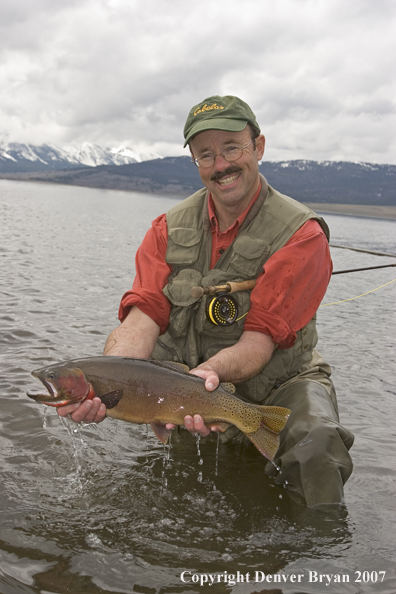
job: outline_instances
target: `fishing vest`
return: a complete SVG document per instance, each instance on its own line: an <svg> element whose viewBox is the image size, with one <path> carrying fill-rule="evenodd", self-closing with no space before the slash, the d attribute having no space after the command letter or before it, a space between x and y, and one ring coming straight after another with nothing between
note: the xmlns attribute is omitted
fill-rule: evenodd
<svg viewBox="0 0 396 594"><path fill-rule="evenodd" d="M208 213L208 190L204 188L170 209L166 215L168 234L166 261L171 267L172 272L163 291L171 304L171 309L168 329L157 341L152 358L162 360L171 360L187 364L190 369L237 342L243 332L245 316L250 309L250 290L231 294L236 299L238 315L236 322L228 326L215 326L207 317L208 302L214 297L206 296L199 299L192 297L191 290L193 286L210 286L256 279L262 271L266 261L278 250L283 247L298 229L309 219L317 219L329 240L329 230L324 220L300 203L279 193L268 185L262 176L260 193L241 226L237 237L221 256L214 268L210 270L211 250L211 225ZM251 402L262 403L273 388L277 387L298 373L302 366L310 361L313 350L317 342L316 315L306 326L297 332L297 336L294 346L284 350L277 349L268 363L257 375L237 386L238 396Z"/></svg>

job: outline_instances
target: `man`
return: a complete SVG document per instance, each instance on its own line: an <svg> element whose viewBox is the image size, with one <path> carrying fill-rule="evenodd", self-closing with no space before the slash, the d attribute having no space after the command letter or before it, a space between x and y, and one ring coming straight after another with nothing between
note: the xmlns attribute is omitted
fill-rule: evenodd
<svg viewBox="0 0 396 594"><path fill-rule="evenodd" d="M284 406L291 409L291 415L281 435L281 442L274 464L268 463L265 471L278 483L286 485L301 495L309 506L342 501L344 484L353 469L348 451L353 442L353 435L338 423L338 408L330 368L315 350L317 339L315 316L331 276L332 266L328 244L329 233L326 223L303 205L275 191L259 173L258 165L264 154L265 140L250 106L238 98L213 96L193 107L186 121L184 135L205 188L175 206L154 221L136 255L136 276L132 290L123 295L119 315L122 324L110 334L103 354L178 361L188 363L192 373L203 378L208 391L213 391L223 380L237 384L237 393L241 398L260 404ZM207 314L208 298L194 298L191 293L192 286L208 286L257 279L254 290L234 293L236 322L223 324ZM58 410L61 415L71 414L73 419L100 422L105 417L105 408L98 398L79 405L66 406ZM185 417L185 428L206 437L210 432L199 415ZM222 440L239 437L236 428L232 426L221 436Z"/></svg>

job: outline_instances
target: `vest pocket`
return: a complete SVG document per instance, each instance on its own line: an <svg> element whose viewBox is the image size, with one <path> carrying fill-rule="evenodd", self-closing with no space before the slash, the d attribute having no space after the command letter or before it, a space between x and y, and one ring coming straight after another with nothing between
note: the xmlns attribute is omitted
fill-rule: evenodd
<svg viewBox="0 0 396 594"><path fill-rule="evenodd" d="M256 277L260 272L259 268L261 261L263 265L268 258L270 253L270 245L266 242L264 240L252 238L245 235L237 237L234 243L234 254L230 262L230 269L232 269L245 277Z"/></svg>
<svg viewBox="0 0 396 594"><path fill-rule="evenodd" d="M166 261L170 264L175 264L190 265L197 261L199 256L203 231L199 229L184 228L178 227L169 229L168 234L168 244L166 257Z"/></svg>
<svg viewBox="0 0 396 594"><path fill-rule="evenodd" d="M202 277L202 273L194 269L182 269L176 276L172 278L163 290L164 293L169 300L172 306L170 315L169 330L169 334L175 338L187 336L188 327L194 311L199 307L199 303L196 298L191 296L191 290L193 286L200 286Z"/></svg>

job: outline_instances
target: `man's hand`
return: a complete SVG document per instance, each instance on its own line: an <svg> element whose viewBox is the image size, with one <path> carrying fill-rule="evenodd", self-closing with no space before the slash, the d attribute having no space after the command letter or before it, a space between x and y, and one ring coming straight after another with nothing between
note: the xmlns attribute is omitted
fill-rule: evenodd
<svg viewBox="0 0 396 594"><path fill-rule="evenodd" d="M205 380L205 386L206 390L211 391L215 390L219 385L220 382L218 374L208 362L205 362L190 371L190 373L199 377Z"/></svg>
<svg viewBox="0 0 396 594"><path fill-rule="evenodd" d="M220 382L217 374L208 363L204 363L189 372L205 380L205 388L210 392L216 389ZM187 415L184 419L184 425L187 430L193 434L198 434L204 437L208 435L213 431L221 431L214 426L210 428L204 425L204 421L201 415L196 414L194 417ZM165 425L167 429L172 429L176 427L176 425L169 423Z"/></svg>
<svg viewBox="0 0 396 594"><path fill-rule="evenodd" d="M159 327L151 318L142 312L136 307L132 307L126 319L114 330L110 334L105 345L104 355L111 356L119 356L143 358L148 358L152 352L159 334ZM72 420L76 422L95 423L100 423L106 418L106 407L97 396L91 400L88 399L81 403L71 404L60 407L57 410L59 416L64 417L70 415Z"/></svg>
<svg viewBox="0 0 396 594"><path fill-rule="evenodd" d="M81 403L69 404L57 408L57 412L60 417L66 417L70 415L72 420L75 422L96 423L103 421L106 416L106 407L98 397L96 397L91 400L86 400Z"/></svg>

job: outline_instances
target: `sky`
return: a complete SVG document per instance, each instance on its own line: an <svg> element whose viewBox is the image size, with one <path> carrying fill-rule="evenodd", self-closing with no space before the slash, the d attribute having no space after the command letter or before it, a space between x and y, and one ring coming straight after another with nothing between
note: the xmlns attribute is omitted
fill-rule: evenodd
<svg viewBox="0 0 396 594"><path fill-rule="evenodd" d="M150 0L3 0L0 5L0 140L64 146L92 142L104 147L127 145L141 151L150 150L164 156L190 154L183 147L183 127L190 108L211 95L237 95L249 103L267 139L264 160L275 161L295 159L355 161L396 164L395 69L396 43L396 0Z"/></svg>

